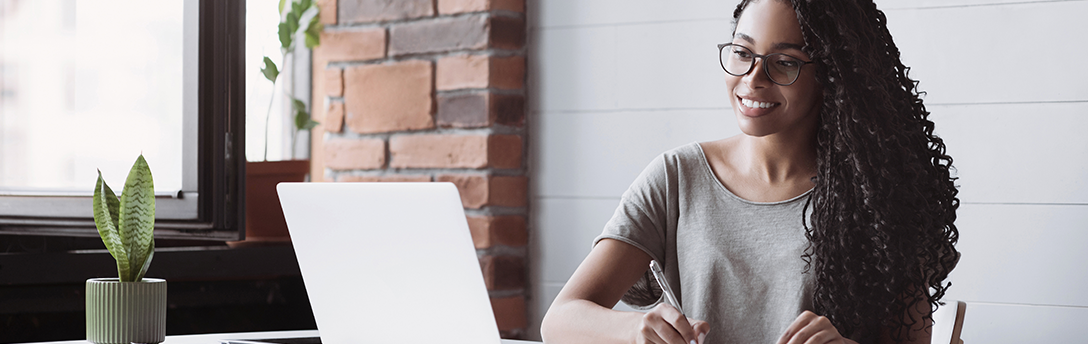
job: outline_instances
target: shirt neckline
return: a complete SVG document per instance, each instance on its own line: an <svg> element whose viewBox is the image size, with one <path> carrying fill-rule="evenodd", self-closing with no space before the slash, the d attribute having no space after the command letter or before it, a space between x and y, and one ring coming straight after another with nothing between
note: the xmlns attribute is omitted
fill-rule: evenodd
<svg viewBox="0 0 1088 344"><path fill-rule="evenodd" d="M707 177L722 191L730 197L741 202L754 205L776 205L794 202L808 195L813 192L814 187L796 196L785 200L769 202L758 202L745 199L731 192L717 177L710 166L704 150L699 142L693 142L692 144L696 147L700 159Z"/></svg>

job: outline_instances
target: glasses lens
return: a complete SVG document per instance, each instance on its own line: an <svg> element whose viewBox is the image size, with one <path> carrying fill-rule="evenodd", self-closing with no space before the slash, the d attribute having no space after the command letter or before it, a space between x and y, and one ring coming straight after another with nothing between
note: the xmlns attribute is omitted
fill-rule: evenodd
<svg viewBox="0 0 1088 344"><path fill-rule="evenodd" d="M722 49L720 58L725 71L730 74L736 76L747 74L750 70L753 64L754 58L753 53L748 49L741 46L733 45L727 45Z"/></svg>
<svg viewBox="0 0 1088 344"><path fill-rule="evenodd" d="M792 84L797 78L803 63L802 61L784 54L770 54L765 59L765 66L772 81L779 84Z"/></svg>

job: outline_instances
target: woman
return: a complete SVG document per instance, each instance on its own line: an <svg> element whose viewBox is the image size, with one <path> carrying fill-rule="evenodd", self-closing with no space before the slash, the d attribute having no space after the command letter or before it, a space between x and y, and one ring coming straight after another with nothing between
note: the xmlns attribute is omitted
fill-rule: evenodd
<svg viewBox="0 0 1088 344"><path fill-rule="evenodd" d="M635 180L592 250L551 305L542 325L544 341L560 343L874 343L895 342L928 343L931 314L948 286L943 281L957 261L955 211L959 203L943 141L932 134L934 126L888 32L884 14L869 0L744 0L735 10L733 42L719 46L731 103L743 134L717 141L690 144L662 154ZM659 261L685 313L659 301L662 293L646 270L651 259ZM621 298L630 305L654 306L647 314L610 310Z"/></svg>

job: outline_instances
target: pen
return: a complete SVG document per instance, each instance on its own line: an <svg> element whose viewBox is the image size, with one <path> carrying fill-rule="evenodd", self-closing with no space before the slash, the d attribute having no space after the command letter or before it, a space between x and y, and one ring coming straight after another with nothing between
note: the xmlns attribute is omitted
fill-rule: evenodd
<svg viewBox="0 0 1088 344"><path fill-rule="evenodd" d="M656 260L651 260L650 264L650 268L654 276L662 290L665 297L665 301L678 310L681 314L686 316L669 285L666 280L660 265Z"/></svg>

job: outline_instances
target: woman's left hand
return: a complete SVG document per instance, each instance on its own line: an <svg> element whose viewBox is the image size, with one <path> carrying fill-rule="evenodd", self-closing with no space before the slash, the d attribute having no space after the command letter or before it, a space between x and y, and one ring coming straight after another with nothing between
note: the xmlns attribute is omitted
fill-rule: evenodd
<svg viewBox="0 0 1088 344"><path fill-rule="evenodd" d="M777 342L779 344L858 344L852 340L842 337L838 331L826 317L817 315L810 311L805 311L799 315Z"/></svg>

